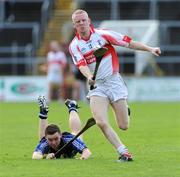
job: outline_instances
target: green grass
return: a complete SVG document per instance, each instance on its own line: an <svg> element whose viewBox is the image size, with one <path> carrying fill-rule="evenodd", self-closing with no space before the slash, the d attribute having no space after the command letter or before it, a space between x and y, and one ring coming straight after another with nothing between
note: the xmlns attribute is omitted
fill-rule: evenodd
<svg viewBox="0 0 180 177"><path fill-rule="evenodd" d="M131 123L129 130L125 131L118 130L111 111L110 112L110 122L134 156L134 162L130 163L116 163L117 155L115 150L105 139L98 128L95 126L88 130L84 135L85 142L91 150L93 154L91 158L85 161L75 160L76 159L60 160L43 160L39 161L31 160L32 153L38 141L38 117L37 119L38 111L37 103L0 103L0 176L3 177L74 177L180 177L180 103L134 103L130 105L132 110ZM57 103L50 104L49 121L60 125L62 130L69 130L68 125L68 114L64 106ZM80 114L83 124L91 115L88 105L81 104Z"/></svg>

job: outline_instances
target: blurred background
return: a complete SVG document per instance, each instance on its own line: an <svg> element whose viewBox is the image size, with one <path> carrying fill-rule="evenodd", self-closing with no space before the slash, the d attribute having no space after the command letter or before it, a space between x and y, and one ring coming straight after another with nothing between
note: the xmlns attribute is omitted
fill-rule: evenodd
<svg viewBox="0 0 180 177"><path fill-rule="evenodd" d="M71 21L71 14L75 9L80 8L87 11L95 27L107 28L130 36L135 40L145 43L152 46L160 46L163 54L159 57L155 57L145 52L134 51L119 47L117 49L120 66L120 71L127 83L129 91L129 101L180 101L180 0L73 0L0 0L0 102L13 101L34 101L39 94L46 95L50 101L55 99L62 101L67 98L72 98L78 100L86 101L85 95L86 95L88 88L84 77L80 74L72 63L68 50L69 43L75 35ZM57 72L63 77L55 79L57 81L48 80L48 72ZM63 56L61 61L57 61L57 52ZM54 52L53 57L48 57ZM53 62L53 66L50 70L50 66ZM53 48L52 43L56 44Z"/></svg>

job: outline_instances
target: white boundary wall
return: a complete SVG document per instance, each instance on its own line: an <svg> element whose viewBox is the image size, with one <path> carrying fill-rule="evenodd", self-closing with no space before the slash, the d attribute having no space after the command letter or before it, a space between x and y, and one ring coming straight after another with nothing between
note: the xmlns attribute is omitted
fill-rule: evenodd
<svg viewBox="0 0 180 177"><path fill-rule="evenodd" d="M180 101L180 77L128 77L124 77L126 83L129 91L129 94L128 101L132 102L139 101L163 101L165 102ZM48 90L46 77L17 77L13 76L15 77L0 77L0 101L3 102L16 101L16 102L20 101L24 102L35 101L37 100L38 95L43 95L47 96L47 92Z"/></svg>
<svg viewBox="0 0 180 177"><path fill-rule="evenodd" d="M129 77L125 78L125 83L126 81L129 93L128 99L130 102L139 101L156 101L167 102L180 101L180 77L142 77L138 78L134 77L128 78Z"/></svg>
<svg viewBox="0 0 180 177"><path fill-rule="evenodd" d="M15 76L11 77L0 77L0 101L19 101L26 102L33 101L37 101L38 94L39 95L45 95L47 98L48 88L47 81L46 77L39 77L41 76L35 77L18 77Z"/></svg>

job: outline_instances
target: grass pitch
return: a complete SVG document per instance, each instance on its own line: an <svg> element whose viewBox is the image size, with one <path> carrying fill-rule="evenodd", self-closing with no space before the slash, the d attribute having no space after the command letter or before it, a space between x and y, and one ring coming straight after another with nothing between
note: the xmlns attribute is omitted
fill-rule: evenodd
<svg viewBox="0 0 180 177"><path fill-rule="evenodd" d="M117 156L116 152L103 136L99 129L95 126L89 129L84 135L84 139L87 145L92 152L92 155L90 159L84 161L72 159L60 160L31 160L32 153L38 141L38 107L36 103L0 103L0 177L74 177L156 177L180 177L180 103L134 103L130 105L132 110L131 123L129 130L125 131L118 130L117 126L114 120L112 112L110 110L110 122L134 156L134 161L129 163L116 163ZM68 125L68 114L65 106L57 103L50 104L49 121L50 122L59 124L62 130L69 130ZM80 111L80 115L83 125L91 115L88 105L80 103L81 108Z"/></svg>

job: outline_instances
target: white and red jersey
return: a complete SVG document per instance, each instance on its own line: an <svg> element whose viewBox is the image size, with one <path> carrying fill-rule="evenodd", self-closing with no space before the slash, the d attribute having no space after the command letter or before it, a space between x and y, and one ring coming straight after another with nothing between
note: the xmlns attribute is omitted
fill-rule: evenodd
<svg viewBox="0 0 180 177"><path fill-rule="evenodd" d="M63 67L66 65L67 61L65 53L61 51L56 52L50 51L47 55L48 72L48 76L47 76L49 81L56 82L62 82Z"/></svg>
<svg viewBox="0 0 180 177"><path fill-rule="evenodd" d="M79 34L76 34L76 35L70 44L69 49L69 51L72 57L74 64L78 67L87 65L90 69L90 70L93 74L95 68L96 60L95 56L93 54L94 50L97 46L104 47L108 48L108 50L103 57L97 73L96 79L102 79L115 73L119 73L119 62L117 54L113 46L111 45L116 45L126 47L128 47L131 40L131 38L127 36L110 30L100 29L95 29L91 28L91 34L89 38L90 39L85 40L81 38Z"/></svg>

